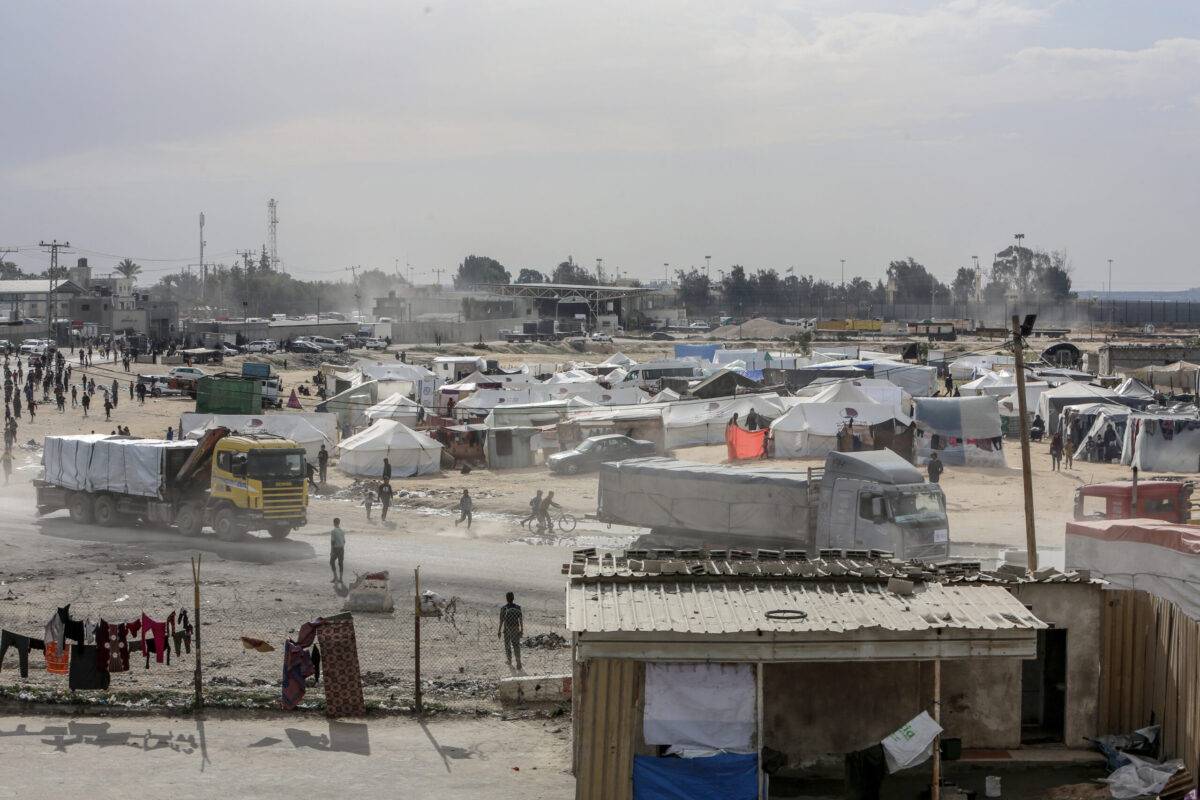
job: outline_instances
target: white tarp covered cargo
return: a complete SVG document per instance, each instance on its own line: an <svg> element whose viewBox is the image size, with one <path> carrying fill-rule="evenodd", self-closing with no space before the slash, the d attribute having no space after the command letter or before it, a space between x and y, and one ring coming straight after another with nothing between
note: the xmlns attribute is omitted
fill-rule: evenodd
<svg viewBox="0 0 1200 800"><path fill-rule="evenodd" d="M341 442L338 466L343 473L356 477L382 477L383 458L388 458L392 467L392 475L397 478L420 475L437 474L440 470L441 444L424 434L413 430L394 420L379 420L363 431Z"/></svg>
<svg viewBox="0 0 1200 800"><path fill-rule="evenodd" d="M804 542L808 517L807 472L745 468L682 461L656 457L601 464L598 505L601 518L610 522L661 529L676 529L734 535L738 540L751 541L756 537L778 538L795 532L798 542Z"/></svg>
<svg viewBox="0 0 1200 800"><path fill-rule="evenodd" d="M46 437L43 452L46 480L65 488L98 492L109 492L162 499L166 476L168 451L194 449L197 442L190 440L163 440L90 435L86 436Z"/></svg>
<svg viewBox="0 0 1200 800"><path fill-rule="evenodd" d="M917 464L927 463L932 452L937 451L941 460L948 465L959 465L989 467L1005 467L1006 463L1002 447L1001 426L997 398L989 396L951 398L914 398L914 417L917 427L914 454Z"/></svg>
<svg viewBox="0 0 1200 800"><path fill-rule="evenodd" d="M235 433L269 433L292 440L305 449L307 460L315 462L322 443L331 451L336 441L338 415L322 412L304 412L289 411L256 415L243 415L196 413L189 412L181 415L181 430L184 436L197 440L202 437L204 432L216 427L225 427Z"/></svg>

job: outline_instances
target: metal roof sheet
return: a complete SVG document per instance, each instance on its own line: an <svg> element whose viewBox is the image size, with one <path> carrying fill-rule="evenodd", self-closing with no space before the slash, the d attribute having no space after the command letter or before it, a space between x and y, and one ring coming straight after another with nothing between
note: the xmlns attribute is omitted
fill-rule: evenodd
<svg viewBox="0 0 1200 800"><path fill-rule="evenodd" d="M912 594L896 594L883 583L855 582L805 582L761 579L745 580L670 580L623 582L581 579L570 582L567 594L567 626L574 633L652 632L717 635L761 631L780 633L847 633L868 629L906 632L957 629L980 631L1035 630L1048 627L1006 590L997 586L918 584Z"/></svg>

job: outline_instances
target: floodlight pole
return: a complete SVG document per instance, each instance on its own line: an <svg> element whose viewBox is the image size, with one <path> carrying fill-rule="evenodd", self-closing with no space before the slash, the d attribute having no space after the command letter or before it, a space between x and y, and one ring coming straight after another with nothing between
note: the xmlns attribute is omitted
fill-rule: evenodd
<svg viewBox="0 0 1200 800"><path fill-rule="evenodd" d="M1027 563L1030 570L1037 571L1038 565L1031 470L1030 447L1023 348L1024 340L1019 315L1013 315L1011 320L1016 372L1018 408L1020 432L1027 550Z"/></svg>

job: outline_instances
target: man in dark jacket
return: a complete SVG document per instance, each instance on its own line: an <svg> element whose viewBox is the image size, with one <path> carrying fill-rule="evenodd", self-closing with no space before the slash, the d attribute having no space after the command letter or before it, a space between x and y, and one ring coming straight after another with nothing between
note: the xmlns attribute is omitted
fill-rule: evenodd
<svg viewBox="0 0 1200 800"><path fill-rule="evenodd" d="M940 477L944 469L944 464L939 458L937 452L933 452L930 457L927 467L928 478L931 483L938 484L940 481Z"/></svg>

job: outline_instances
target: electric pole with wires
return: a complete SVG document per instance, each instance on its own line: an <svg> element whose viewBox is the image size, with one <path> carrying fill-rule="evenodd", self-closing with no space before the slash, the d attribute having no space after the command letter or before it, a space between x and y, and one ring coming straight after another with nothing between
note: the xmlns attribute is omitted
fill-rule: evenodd
<svg viewBox="0 0 1200 800"><path fill-rule="evenodd" d="M59 243L56 239L49 243L43 241L39 242L40 247L47 248L50 254L50 266L47 274L49 279L47 295L47 307L46 311L47 323L47 338L52 341L57 341L54 332L55 298L60 280L58 261L59 250L69 248L70 242Z"/></svg>
<svg viewBox="0 0 1200 800"><path fill-rule="evenodd" d="M1011 331L1015 362L1022 465L1027 548L1027 566L1032 571L1038 570L1038 562L1033 499L1029 433L1029 421L1027 415L1027 406L1024 355L1025 338L1031 334L1037 315L1027 315L1023 322L1017 314L1011 317Z"/></svg>

